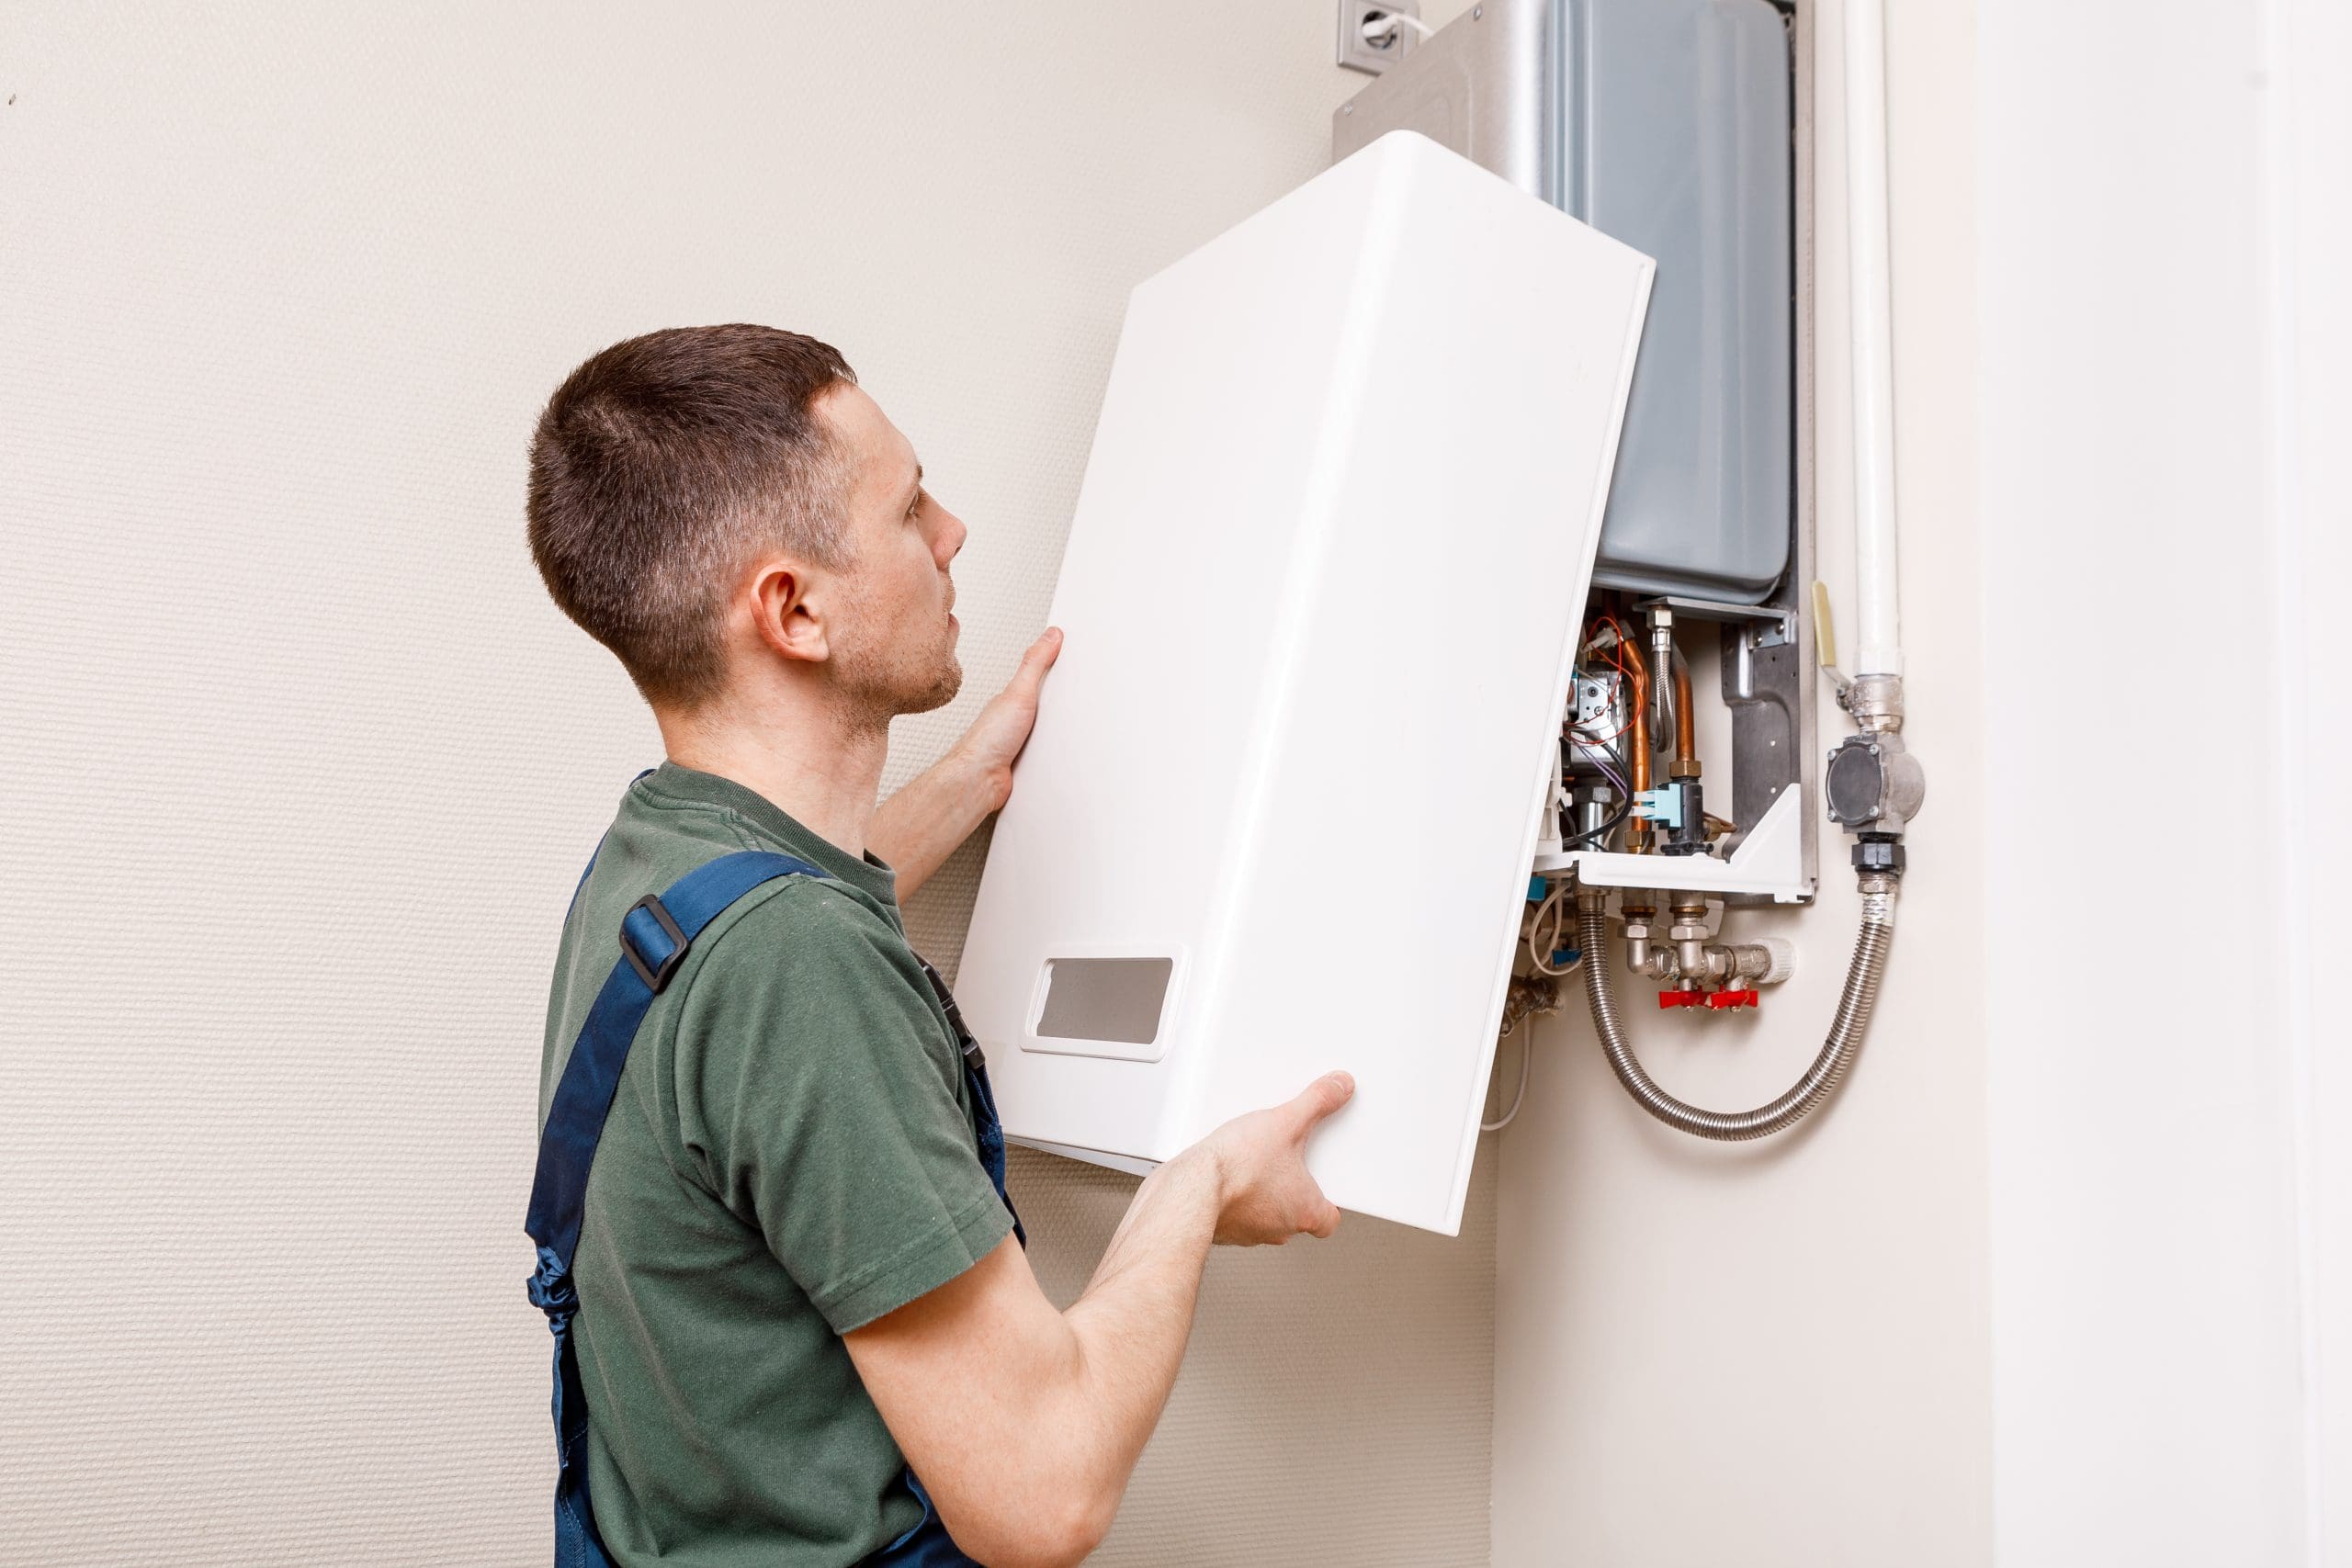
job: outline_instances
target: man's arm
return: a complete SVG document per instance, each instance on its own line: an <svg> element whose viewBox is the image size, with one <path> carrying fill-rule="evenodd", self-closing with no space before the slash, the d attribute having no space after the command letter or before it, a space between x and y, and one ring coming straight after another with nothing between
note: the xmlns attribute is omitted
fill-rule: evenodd
<svg viewBox="0 0 2352 1568"><path fill-rule="evenodd" d="M1082 1560L1107 1533L1133 1467L1158 1419L1180 1366L1209 1245L1278 1245L1299 1233L1329 1237L1340 1217L1305 1169L1308 1134L1353 1094L1352 1079L1332 1073L1286 1104L1236 1119L1145 1179L1082 1297L1064 1314L1042 1293L1023 1251L1010 1237L962 1276L843 1337L863 1382L959 1547L993 1568L1058 1568Z"/></svg>
<svg viewBox="0 0 2352 1568"><path fill-rule="evenodd" d="M1034 725L1040 684L1060 651L1061 632L1051 627L1030 647L1007 687L989 702L969 729L940 761L902 787L879 807L868 829L868 842L875 853L896 870L899 899L909 897L1010 795L1013 765Z"/></svg>

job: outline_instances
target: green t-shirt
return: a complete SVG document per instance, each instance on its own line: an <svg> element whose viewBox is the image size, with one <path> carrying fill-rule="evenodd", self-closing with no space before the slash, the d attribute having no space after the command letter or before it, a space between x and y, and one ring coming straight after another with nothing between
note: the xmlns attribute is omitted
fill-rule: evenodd
<svg viewBox="0 0 2352 1568"><path fill-rule="evenodd" d="M1012 1224L975 1151L974 1115L953 1032L905 938L888 867L844 854L747 787L668 763L631 785L566 923L552 987L541 1076L540 1121L591 1003L619 954L616 931L628 907L708 861L739 850L784 851L820 867L829 878L786 877L758 887L706 927L639 1030L593 1165L574 1270L580 1303L574 1334L590 1417L589 1493L602 1535L619 1564L842 1568L914 1526L922 1506L899 1482L903 1460L839 1337L958 1276L1008 1235Z"/></svg>

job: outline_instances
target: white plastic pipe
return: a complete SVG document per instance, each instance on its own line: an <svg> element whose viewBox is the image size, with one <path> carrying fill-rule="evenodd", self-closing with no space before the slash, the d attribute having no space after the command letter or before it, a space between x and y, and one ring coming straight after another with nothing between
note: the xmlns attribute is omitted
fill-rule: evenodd
<svg viewBox="0 0 2352 1568"><path fill-rule="evenodd" d="M1858 643L1852 676L1902 673L1894 470L1893 383L1883 23L1883 0L1846 0L1844 10L1845 154L1850 323Z"/></svg>

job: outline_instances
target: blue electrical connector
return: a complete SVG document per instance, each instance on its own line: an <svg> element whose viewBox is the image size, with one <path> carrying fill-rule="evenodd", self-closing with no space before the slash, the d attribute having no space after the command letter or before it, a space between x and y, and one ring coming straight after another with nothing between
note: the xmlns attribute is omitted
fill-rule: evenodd
<svg viewBox="0 0 2352 1568"><path fill-rule="evenodd" d="M1636 795L1634 809L1634 816L1678 829L1683 825L1682 807L1682 792L1679 786L1669 785L1642 792Z"/></svg>

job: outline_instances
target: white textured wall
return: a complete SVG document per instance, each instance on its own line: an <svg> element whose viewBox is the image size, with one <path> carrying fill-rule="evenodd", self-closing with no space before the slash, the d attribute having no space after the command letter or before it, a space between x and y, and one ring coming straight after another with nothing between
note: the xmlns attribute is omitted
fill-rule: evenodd
<svg viewBox="0 0 2352 1568"><path fill-rule="evenodd" d="M2352 1563L2344 1399L2352 1321L2345 1029L2334 1013L2346 921L2341 623L2352 487L2344 458L2352 165L2352 35L2339 5L1981 1L1982 503L1989 690L2030 693L2073 669L2087 701L2017 704L2000 723L1986 816L1990 929L1986 952L1997 1562L2008 1568L2103 1562L2281 1568ZM2156 944L2154 963L2079 971L2052 961L2052 949L2120 935ZM2136 782L2086 825L2052 818L2056 793L2116 774ZM2213 714L2218 753L2199 759L2175 741L2179 715Z"/></svg>
<svg viewBox="0 0 2352 1568"><path fill-rule="evenodd" d="M2275 635L2288 682L2278 757L2280 777L2306 782L2285 825L2290 861L2282 924L2301 941L2286 953L2293 987L2288 1071L2300 1109L2294 1127L2304 1285L2301 1301L2309 1394L2304 1461L2313 1562L2326 1568L2352 1568L2352 1058L2329 981L2332 955L2352 952L2352 837L2317 830L2352 771L2352 684L2333 678L2341 660L2340 590L2352 576L2352 95L2343 78L2352 63L2352 9L2331 0L2276 0L2261 8L2263 142L2271 158L2265 232L2273 500L2281 539L2275 566L2281 603Z"/></svg>
<svg viewBox="0 0 2352 1568"><path fill-rule="evenodd" d="M0 16L0 1563L527 1562L544 1553L549 1471L544 1328L521 1294L539 1011L562 901L619 788L656 743L620 672L546 604L521 543L525 442L538 402L576 359L622 334L675 322L755 319L817 332L842 346L974 528L960 570L974 694L999 682L1042 618L1127 286L1323 166L1329 110L1360 82L1329 66L1329 8L1318 0L1214 0L1182 8L1069 4L646 7L7 6ZM1476 1562L1485 1553L1492 1227L1485 1177L1458 1244L1358 1222L1330 1246L1217 1259L1195 1350L1104 1563ZM1122 1196L1116 1179L1024 1159L1017 1177L1053 1289L1081 1283ZM953 958L978 863L967 855L913 911L922 943ZM906 726L895 777L936 753L969 705Z"/></svg>
<svg viewBox="0 0 2352 1568"><path fill-rule="evenodd" d="M1983 812L1985 766L1974 473L1972 18L1967 6L1894 4L1889 23L1898 486L1910 740L1929 773L1878 1015L1850 1077L1822 1113L1783 1138L1746 1145L1707 1145L1650 1122L1608 1073L1577 993L1568 1016L1543 1031L1528 1110L1501 1137L1494 1561L1501 1568L1578 1562L1625 1568L1956 1568L1987 1562L1991 1526L1985 1211ZM1765 1102L1795 1079L1820 1046L1854 942L1859 910L1843 834L1823 828L1821 898L1810 910L1736 914L1735 934L1783 934L1799 945L1799 972L1750 1018L1662 1016L1619 963L1619 996L1637 1050L1663 1085L1693 1102L1736 1110ZM1850 631L1853 623L1837 8L1821 6L1817 367L1821 520L1817 567ZM1729 770L1725 745L1702 730L1711 777ZM1845 732L1823 682L1822 744Z"/></svg>

